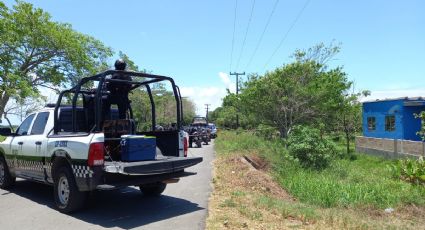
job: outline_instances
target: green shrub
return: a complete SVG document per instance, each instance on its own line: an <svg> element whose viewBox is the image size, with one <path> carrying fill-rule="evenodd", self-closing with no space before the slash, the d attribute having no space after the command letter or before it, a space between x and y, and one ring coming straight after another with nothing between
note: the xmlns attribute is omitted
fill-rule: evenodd
<svg viewBox="0 0 425 230"><path fill-rule="evenodd" d="M421 140L425 141L425 111L422 111L422 112L418 114L414 114L415 118L417 118L421 119L421 127L420 131L417 132L417 136L418 135L423 139Z"/></svg>
<svg viewBox="0 0 425 230"><path fill-rule="evenodd" d="M291 133L288 139L288 146L289 152L293 157L297 158L304 167L309 167L317 169L322 169L328 166L330 161L335 154L335 145L332 141L327 138L321 136L320 130L314 128L303 126L296 126Z"/></svg>
<svg viewBox="0 0 425 230"><path fill-rule="evenodd" d="M390 169L394 177L396 177L414 184L421 184L425 185L425 162L421 156L420 158L416 160L410 159L406 159L400 160L396 163L391 165Z"/></svg>

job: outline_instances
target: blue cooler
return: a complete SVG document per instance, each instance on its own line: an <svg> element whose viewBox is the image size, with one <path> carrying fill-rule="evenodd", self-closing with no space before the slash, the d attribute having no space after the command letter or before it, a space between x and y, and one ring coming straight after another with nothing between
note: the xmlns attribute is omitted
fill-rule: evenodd
<svg viewBox="0 0 425 230"><path fill-rule="evenodd" d="M140 135L121 135L121 160L124 161L129 162L149 160L155 160L156 156L156 139L155 137Z"/></svg>

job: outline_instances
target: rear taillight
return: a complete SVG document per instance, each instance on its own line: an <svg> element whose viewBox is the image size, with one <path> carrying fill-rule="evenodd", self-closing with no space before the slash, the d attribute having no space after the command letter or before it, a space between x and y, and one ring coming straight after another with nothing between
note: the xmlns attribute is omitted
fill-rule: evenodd
<svg viewBox="0 0 425 230"><path fill-rule="evenodd" d="M188 147L188 142L187 137L184 137L183 139L184 143L183 147L184 145L184 157L187 157Z"/></svg>
<svg viewBox="0 0 425 230"><path fill-rule="evenodd" d="M89 148L88 159L88 165L91 166L99 166L104 164L104 143L102 142L98 142L96 143L92 143Z"/></svg>

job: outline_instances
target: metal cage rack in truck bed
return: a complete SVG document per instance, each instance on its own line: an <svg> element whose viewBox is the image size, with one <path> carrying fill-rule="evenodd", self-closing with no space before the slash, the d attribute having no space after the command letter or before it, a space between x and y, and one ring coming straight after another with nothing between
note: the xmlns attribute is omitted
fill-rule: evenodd
<svg viewBox="0 0 425 230"><path fill-rule="evenodd" d="M183 170L202 161L202 157L187 157L188 143L187 136L182 127L182 105L180 91L173 79L169 77L130 71L109 70L99 74L82 79L75 87L61 92L55 105L51 105L27 117L15 133L3 130L2 134L8 136L0 145L0 188L6 188L12 186L16 177L28 179L53 185L55 202L58 209L63 212L71 212L82 207L88 191L116 189L126 186L139 186L144 195L158 195L164 191L167 183L176 182L178 178L196 174ZM151 107L151 131L137 132L133 111L129 100L125 113L125 118L117 116L117 109L104 108L105 104L110 104L110 93L107 86L112 83L126 85L129 91L144 87L144 91L148 94ZM171 130L155 130L156 125L155 106L151 85L163 81L170 82L176 105L176 122ZM133 149L128 153L123 150L131 147L129 143L135 143ZM126 76L126 80L112 77L116 75ZM141 154L148 154L141 158Z"/></svg>

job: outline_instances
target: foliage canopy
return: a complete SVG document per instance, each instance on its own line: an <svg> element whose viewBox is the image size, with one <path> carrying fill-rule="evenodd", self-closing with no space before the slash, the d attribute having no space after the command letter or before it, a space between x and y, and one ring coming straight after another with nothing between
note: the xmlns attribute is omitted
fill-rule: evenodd
<svg viewBox="0 0 425 230"><path fill-rule="evenodd" d="M4 3L0 2L0 114L3 114L7 103L10 99L22 100L28 97L40 97L39 87L47 87L57 91L58 86L69 84L75 84L80 78L97 72L99 68L106 65L106 58L112 55L112 50L101 42L93 37L75 31L69 24L52 21L50 14L39 8L34 8L32 4L17 1L12 9L8 9Z"/></svg>

